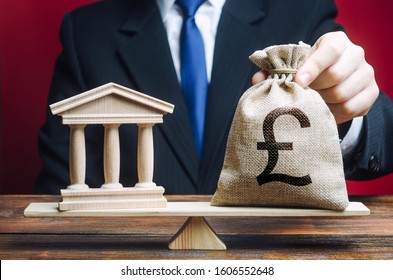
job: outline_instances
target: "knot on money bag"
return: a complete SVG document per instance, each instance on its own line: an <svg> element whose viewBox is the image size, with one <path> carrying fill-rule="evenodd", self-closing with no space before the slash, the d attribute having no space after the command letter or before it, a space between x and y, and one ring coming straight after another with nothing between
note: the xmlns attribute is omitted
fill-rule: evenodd
<svg viewBox="0 0 393 280"><path fill-rule="evenodd" d="M342 210L349 204L344 175L343 164L337 128L334 118L326 104L318 93L310 88L302 88L293 81L295 73L307 58L311 46L303 44L298 45L282 45L269 47L250 56L251 61L269 73L266 80L249 88L240 98L229 133L225 157L216 192L211 201L211 205L299 207Z"/></svg>

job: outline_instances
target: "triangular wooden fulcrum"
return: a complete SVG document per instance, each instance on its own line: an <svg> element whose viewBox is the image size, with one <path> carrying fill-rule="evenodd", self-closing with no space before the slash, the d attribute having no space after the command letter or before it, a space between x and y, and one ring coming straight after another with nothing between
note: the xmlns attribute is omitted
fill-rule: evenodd
<svg viewBox="0 0 393 280"><path fill-rule="evenodd" d="M207 222L204 217L189 217L185 223L181 228L170 241L169 245L169 249L174 250L226 250L225 244L220 240L214 231Z"/></svg>

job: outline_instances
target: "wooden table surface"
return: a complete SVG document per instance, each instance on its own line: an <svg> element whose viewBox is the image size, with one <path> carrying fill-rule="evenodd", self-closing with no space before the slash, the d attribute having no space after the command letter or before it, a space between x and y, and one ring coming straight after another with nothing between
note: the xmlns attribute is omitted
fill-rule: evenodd
<svg viewBox="0 0 393 280"><path fill-rule="evenodd" d="M290 217L286 218L268 217L207 217L207 220L227 247L227 251L172 251L167 248L170 239L185 222L186 217L130 217L26 218L23 214L24 209L32 202L57 202L60 196L16 195L0 195L0 259L168 259L393 259L393 196L381 196L351 197L350 200L363 202L371 211L371 216L351 217ZM169 201L210 201L210 196L167 196Z"/></svg>

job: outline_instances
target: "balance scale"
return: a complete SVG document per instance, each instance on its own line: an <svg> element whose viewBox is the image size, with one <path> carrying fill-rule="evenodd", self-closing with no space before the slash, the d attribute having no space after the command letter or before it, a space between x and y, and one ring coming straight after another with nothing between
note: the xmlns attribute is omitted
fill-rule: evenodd
<svg viewBox="0 0 393 280"><path fill-rule="evenodd" d="M226 247L203 217L209 216L258 217L345 216L361 216L370 214L369 209L359 202L350 202L347 208L341 212L329 210L252 207L223 207L211 206L209 202L168 202L163 195L165 188L157 186L153 181L154 152L153 143L153 126L163 122L163 116L172 113L174 109L174 105L114 83L109 83L50 105L52 113L62 117L63 124L70 126L70 185L61 191L62 200L58 203L31 203L24 211L25 217L107 217L116 216L139 217L143 216L158 217L162 216L181 217L189 217L185 223L173 237L169 244L169 249L176 250L226 250ZM86 153L84 129L86 125L103 125L105 129L104 138L104 184L98 188L91 188L85 184L86 162ZM125 188L119 183L120 161L119 127L124 124L138 124L138 151L137 155L138 169L138 183L132 188Z"/></svg>
<svg viewBox="0 0 393 280"><path fill-rule="evenodd" d="M122 209L82 210L58 211L58 203L32 203L25 209L24 213L25 217L54 217L58 218L71 217L111 217L115 216L132 217L189 217L184 224L172 238L169 243L169 249L174 250L226 250L226 246L218 237L215 232L205 219L205 217L306 217L335 217L358 216L365 216L370 214L370 210L363 204L359 202L350 202L346 209L340 212L331 210L288 208L245 207L223 207L211 206L209 202L168 202L166 208L146 208Z"/></svg>

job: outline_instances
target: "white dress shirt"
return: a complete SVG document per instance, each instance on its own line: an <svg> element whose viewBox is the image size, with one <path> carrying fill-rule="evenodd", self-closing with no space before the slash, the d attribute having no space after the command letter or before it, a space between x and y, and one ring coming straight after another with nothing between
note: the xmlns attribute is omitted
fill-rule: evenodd
<svg viewBox="0 0 393 280"><path fill-rule="evenodd" d="M213 55L217 28L221 13L225 0L208 0L202 4L195 14L195 22L202 36L204 43L207 73L208 82L210 83L210 81L213 63ZM178 79L181 82L180 69L180 36L183 20L183 13L180 7L175 4L175 0L157 0L157 2L167 34L169 45L171 50L172 58Z"/></svg>
<svg viewBox="0 0 393 280"><path fill-rule="evenodd" d="M363 124L363 117L361 116L353 119L352 123L347 133L340 143L340 145L343 157L344 157L350 154L355 148L359 143L360 139L360 135L362 130Z"/></svg>
<svg viewBox="0 0 393 280"><path fill-rule="evenodd" d="M222 8L226 0L207 0L200 6L195 15L195 21L197 26L201 33L204 42L207 73L208 82L210 83L213 64L213 54L218 23L220 19ZM175 0L156 0L167 34L169 44L174 65L179 82L181 82L180 67L180 36L183 20L183 13L180 7L175 2ZM342 140L340 144L343 156L348 155L358 145L363 124L363 117L358 117L353 120L350 129Z"/></svg>

